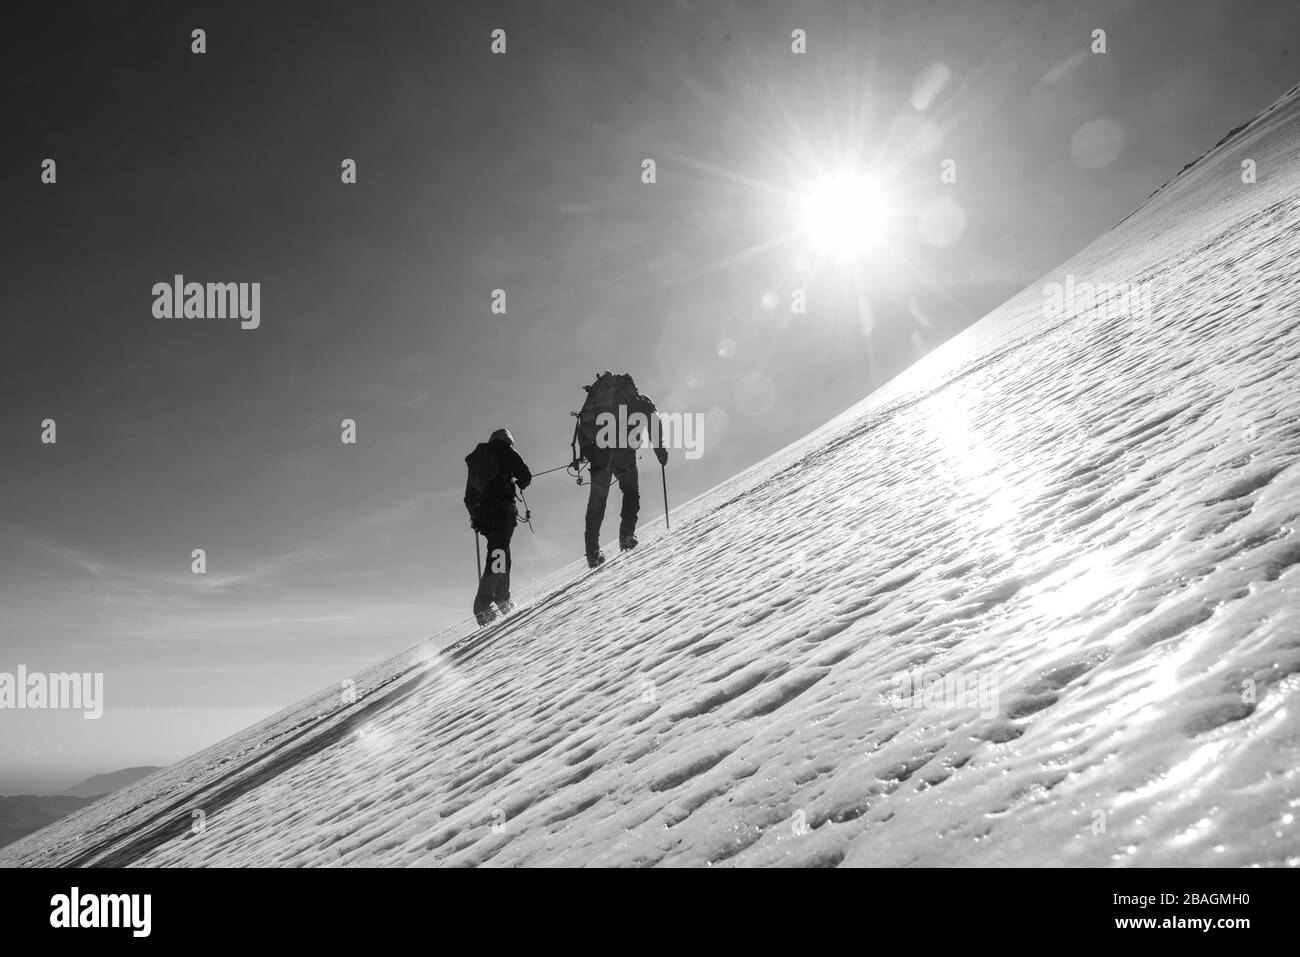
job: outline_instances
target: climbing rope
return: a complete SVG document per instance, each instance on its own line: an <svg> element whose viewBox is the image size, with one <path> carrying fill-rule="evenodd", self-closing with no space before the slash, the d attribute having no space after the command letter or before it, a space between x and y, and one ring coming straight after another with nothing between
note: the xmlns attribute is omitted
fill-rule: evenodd
<svg viewBox="0 0 1300 957"><path fill-rule="evenodd" d="M572 467L572 463L563 465L533 474L534 478L564 469L568 469Z"/></svg>
<svg viewBox="0 0 1300 957"><path fill-rule="evenodd" d="M586 466L586 462L570 463L532 474L534 478L562 470L565 470L570 477L574 477L579 485L583 484L581 475L582 471Z"/></svg>

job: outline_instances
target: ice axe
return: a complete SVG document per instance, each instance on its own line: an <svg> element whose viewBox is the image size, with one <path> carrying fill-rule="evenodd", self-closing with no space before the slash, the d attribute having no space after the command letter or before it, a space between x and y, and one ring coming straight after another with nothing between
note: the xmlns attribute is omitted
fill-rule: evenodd
<svg viewBox="0 0 1300 957"><path fill-rule="evenodd" d="M528 506L522 490L519 490L519 496L520 500L523 504L525 509L525 514L523 518L523 523L528 525L531 534L535 532L531 524L531 511Z"/></svg>

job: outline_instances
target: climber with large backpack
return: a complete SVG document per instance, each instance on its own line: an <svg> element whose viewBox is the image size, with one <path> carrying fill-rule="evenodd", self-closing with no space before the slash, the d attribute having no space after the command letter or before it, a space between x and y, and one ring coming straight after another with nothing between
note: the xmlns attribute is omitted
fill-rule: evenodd
<svg viewBox="0 0 1300 957"><path fill-rule="evenodd" d="M604 371L591 386L584 386L588 396L577 416L573 440L574 458L571 468L578 469L584 460L590 464L590 490L586 514L584 543L589 567L594 568L606 561L600 547L600 535L611 484L616 481L622 494L619 531L620 548L624 551L634 548L638 543L635 533L640 501L637 453L649 431L655 455L662 467L666 465L667 455L655 405L649 398L639 392L631 375Z"/></svg>
<svg viewBox="0 0 1300 957"><path fill-rule="evenodd" d="M522 491L531 483L532 474L515 449L513 437L508 429L501 428L492 433L488 442L479 444L466 458L468 473L464 502L469 512L471 528L487 538L487 555L472 609L480 626L490 623L500 614L509 614L513 609L510 593L510 542L519 519L516 504L516 487Z"/></svg>

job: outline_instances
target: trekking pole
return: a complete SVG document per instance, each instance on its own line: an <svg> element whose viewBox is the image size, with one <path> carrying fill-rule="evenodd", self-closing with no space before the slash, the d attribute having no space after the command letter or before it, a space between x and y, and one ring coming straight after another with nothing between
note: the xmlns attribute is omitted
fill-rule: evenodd
<svg viewBox="0 0 1300 957"><path fill-rule="evenodd" d="M670 530L669 513L666 485L666 466L661 463L661 472L663 487L663 492L665 512L665 521L666 529Z"/></svg>
<svg viewBox="0 0 1300 957"><path fill-rule="evenodd" d="M482 570L483 566L482 564L480 547L479 542L479 535L477 531L474 531L476 550L476 576L481 584L483 571Z"/></svg>

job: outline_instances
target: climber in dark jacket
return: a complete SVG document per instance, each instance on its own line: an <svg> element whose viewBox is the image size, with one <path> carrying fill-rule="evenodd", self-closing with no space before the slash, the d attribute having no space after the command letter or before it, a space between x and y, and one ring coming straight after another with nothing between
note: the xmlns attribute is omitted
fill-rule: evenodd
<svg viewBox="0 0 1300 957"><path fill-rule="evenodd" d="M635 533L640 504L637 453L642 441L639 429L631 428L616 437L613 447L603 447L601 442L584 442L581 449L582 455L590 464L590 490L585 519L584 544L589 566L594 568L606 561L599 545L600 533L612 484L617 481L622 497L619 528L619 548L624 551L637 547L638 542ZM630 376L625 376L633 396L621 413L620 422L626 422L639 415L644 423L651 427L652 447L660 465L666 464L668 456L663 444L662 430L657 421L657 410L654 402L637 390Z"/></svg>
<svg viewBox="0 0 1300 957"><path fill-rule="evenodd" d="M487 443L480 443L466 459L468 474L464 501L469 513L471 528L487 538L487 556L472 610L481 626L496 619L498 613L507 614L513 610L510 594L510 575L511 565L510 544L518 519L515 489L525 490L531 482L531 472L513 447L513 436L505 428L494 431Z"/></svg>

